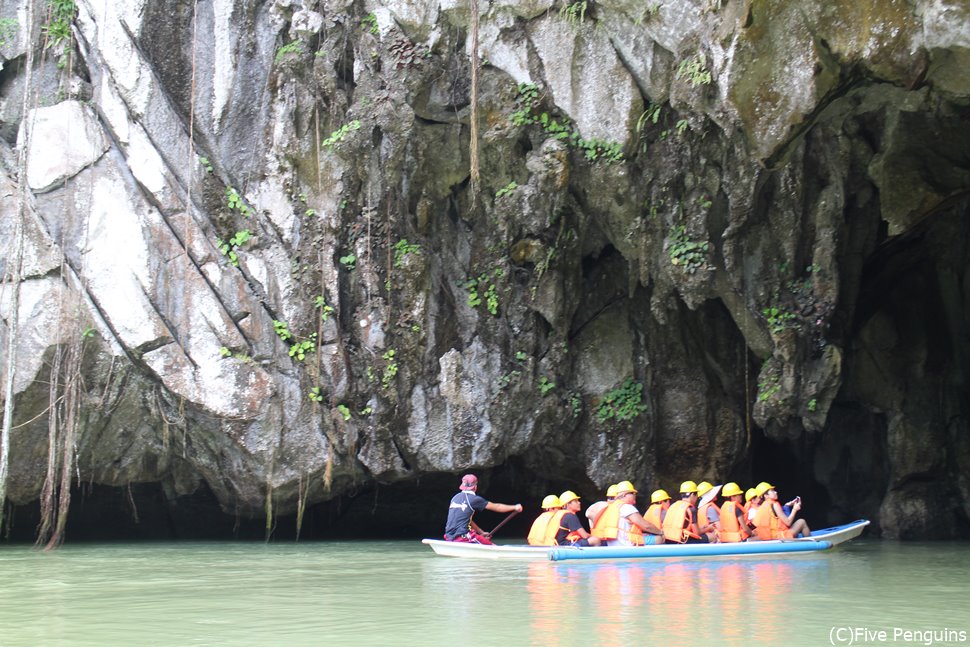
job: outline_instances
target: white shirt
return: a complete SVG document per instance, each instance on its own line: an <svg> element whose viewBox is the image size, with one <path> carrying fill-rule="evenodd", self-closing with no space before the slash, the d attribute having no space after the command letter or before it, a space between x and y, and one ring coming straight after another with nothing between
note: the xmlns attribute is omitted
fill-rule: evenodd
<svg viewBox="0 0 970 647"><path fill-rule="evenodd" d="M633 526L627 518L630 514L639 513L635 505L624 503L620 508L618 524L618 535L616 539L611 539L607 541L607 546L633 546L628 537L628 532Z"/></svg>

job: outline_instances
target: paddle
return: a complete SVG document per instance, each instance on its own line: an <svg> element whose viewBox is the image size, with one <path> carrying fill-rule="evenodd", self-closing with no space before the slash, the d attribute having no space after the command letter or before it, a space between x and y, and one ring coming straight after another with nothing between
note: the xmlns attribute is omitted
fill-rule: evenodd
<svg viewBox="0 0 970 647"><path fill-rule="evenodd" d="M520 512L518 511L513 511L502 521L492 529L492 530L485 534L486 537L491 538L496 532L516 515Z"/></svg>

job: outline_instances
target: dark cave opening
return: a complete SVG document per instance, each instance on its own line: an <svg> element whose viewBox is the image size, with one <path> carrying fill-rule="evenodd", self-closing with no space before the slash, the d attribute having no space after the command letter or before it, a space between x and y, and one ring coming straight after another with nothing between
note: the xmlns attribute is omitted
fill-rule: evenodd
<svg viewBox="0 0 970 647"><path fill-rule="evenodd" d="M265 540L265 519L239 516L225 512L210 489L203 484L193 494L169 499L160 483L134 483L124 488L85 484L73 487L64 543L131 541L260 541ZM298 540L305 541L359 539L402 539L437 538L442 534L449 500L458 490L461 474L429 474L415 480L389 485L369 485L358 490L308 507L303 517ZM527 493L526 481L532 479L514 465L488 470L474 470L480 479L480 494L491 501L524 504L525 510L501 529L502 537L511 542L523 540L532 521L539 512L537 501ZM11 543L31 543L35 541L40 519L37 501L7 508L4 541ZM295 541L297 537L297 518L294 513L273 517L270 541ZM486 511L476 515L476 521L486 530L493 528L507 516Z"/></svg>
<svg viewBox="0 0 970 647"><path fill-rule="evenodd" d="M742 475L732 475L743 489L756 486L758 482L765 481L776 486L779 494L779 500L784 503L800 495L803 506L798 518L805 518L812 530L848 522L852 519L840 518L832 518L833 503L827 489L816 480L810 452L798 451L788 443L774 441L768 438L759 430L753 430L750 457L750 472Z"/></svg>

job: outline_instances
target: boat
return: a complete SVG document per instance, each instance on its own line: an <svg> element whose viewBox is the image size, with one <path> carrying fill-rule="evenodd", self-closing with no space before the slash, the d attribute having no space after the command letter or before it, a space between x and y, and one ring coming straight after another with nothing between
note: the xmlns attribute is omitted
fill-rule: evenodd
<svg viewBox="0 0 970 647"><path fill-rule="evenodd" d="M521 544L517 545L488 545L423 538L422 543L431 547L435 553L442 556L513 561L540 561L657 559L695 557L703 558L781 555L824 551L858 537L869 524L869 520L858 520L842 525L813 531L810 537L780 540L709 544L664 544L653 546L631 547L615 546L611 547L533 546Z"/></svg>

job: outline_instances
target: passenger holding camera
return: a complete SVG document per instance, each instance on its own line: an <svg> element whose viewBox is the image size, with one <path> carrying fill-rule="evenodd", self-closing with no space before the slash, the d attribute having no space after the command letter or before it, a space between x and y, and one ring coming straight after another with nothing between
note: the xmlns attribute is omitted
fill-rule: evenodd
<svg viewBox="0 0 970 647"><path fill-rule="evenodd" d="M794 520L801 507L801 499L797 497L789 502L792 511L786 515L778 499L778 494L774 486L769 484L765 484L764 501L758 509L754 521L757 538L763 540L794 538L800 534L804 537L808 537L811 531L804 519Z"/></svg>

